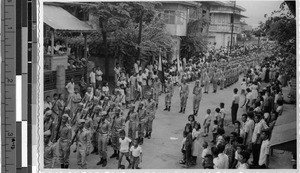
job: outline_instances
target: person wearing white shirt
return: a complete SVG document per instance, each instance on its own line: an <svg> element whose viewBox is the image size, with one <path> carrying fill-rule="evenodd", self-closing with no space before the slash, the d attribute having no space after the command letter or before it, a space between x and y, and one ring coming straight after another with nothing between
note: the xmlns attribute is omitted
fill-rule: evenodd
<svg viewBox="0 0 300 173"><path fill-rule="evenodd" d="M130 151L131 161L132 169L141 169L138 166L139 163L142 162L142 150L141 146L138 145L138 141L136 138L133 142L133 146L131 146Z"/></svg>
<svg viewBox="0 0 300 173"><path fill-rule="evenodd" d="M65 87L68 93L68 101L67 101L70 105L70 101L69 101L74 94L75 90L75 85L74 80L72 77L71 80L66 86L67 87ZM69 107L68 105L67 107Z"/></svg>
<svg viewBox="0 0 300 173"><path fill-rule="evenodd" d="M218 157L218 159L214 161L214 165L215 163L214 168L217 169L229 169L229 160L228 156L224 153L225 146L223 144L219 144L217 147L219 152Z"/></svg>
<svg viewBox="0 0 300 173"><path fill-rule="evenodd" d="M263 129L263 125L261 121L261 116L258 114L257 113L254 117L255 125L252 137L252 145L253 149L252 147L253 155L253 162L252 162L254 166L258 166L259 157L259 153L261 146L261 138L260 136Z"/></svg>
<svg viewBox="0 0 300 173"><path fill-rule="evenodd" d="M98 89L99 85L101 85L103 72L101 71L100 67L97 67L96 72L95 70L96 76L96 86Z"/></svg>
<svg viewBox="0 0 300 173"><path fill-rule="evenodd" d="M47 96L46 98L46 102L44 104L44 109L45 111L48 107L51 111L52 107L52 105L50 96Z"/></svg>
<svg viewBox="0 0 300 173"><path fill-rule="evenodd" d="M118 163L118 168L122 167L121 166L122 159L125 154L126 160L127 160L129 164L128 168L130 168L131 164L130 165L129 151L129 147L131 142L133 142L129 138L125 136L125 131L124 130L120 131L120 136L119 140L120 146L120 155Z"/></svg>
<svg viewBox="0 0 300 173"><path fill-rule="evenodd" d="M95 69L94 67L90 73L89 78L90 78L90 82L95 90L96 86L96 78Z"/></svg>
<svg viewBox="0 0 300 173"><path fill-rule="evenodd" d="M115 83L116 85L118 81L120 76L121 68L120 68L118 63L117 62L115 69L114 67L115 77Z"/></svg>
<svg viewBox="0 0 300 173"><path fill-rule="evenodd" d="M108 82L105 82L102 88L102 91L106 97L107 96L109 95L109 91Z"/></svg>
<svg viewBox="0 0 300 173"><path fill-rule="evenodd" d="M244 145L250 147L252 141L252 137L254 129L255 123L253 119L254 114L252 113L254 112L250 112L246 115L248 116L247 120L245 124L245 130Z"/></svg>
<svg viewBox="0 0 300 173"><path fill-rule="evenodd" d="M259 168L264 169L264 168L268 168L269 162L269 156L270 148L269 139L268 141L270 133L266 130L263 130L261 134L261 137L263 141L262 142L260 150L259 159Z"/></svg>

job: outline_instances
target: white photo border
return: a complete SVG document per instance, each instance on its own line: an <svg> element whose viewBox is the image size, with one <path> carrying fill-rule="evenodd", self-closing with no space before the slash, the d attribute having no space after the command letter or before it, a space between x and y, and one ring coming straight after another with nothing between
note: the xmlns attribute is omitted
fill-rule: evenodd
<svg viewBox="0 0 300 173"><path fill-rule="evenodd" d="M37 47L37 55L36 60L34 56L34 58L37 63L35 68L33 63L33 71L32 75L33 81L37 81L37 85L32 87L33 95L36 95L36 98L33 98L34 103L32 109L32 152L32 171L41 173L70 172L74 173L85 172L103 172L107 173L120 172L141 172L150 173L163 172L167 173L172 172L176 173L195 172L211 173L212 172L218 173L223 172L251 172L255 173L262 172L274 172L292 173L299 172L300 162L300 154L299 150L300 146L300 140L299 136L300 132L300 113L299 115L300 102L299 98L300 92L300 61L297 59L297 84L298 88L297 97L297 142L297 169L287 169L289 170L281 169L276 170L272 169L265 170L259 169L250 169L242 171L227 169L229 170L193 169L152 169L130 170L104 169L65 169L67 170L59 169L44 169L44 156L43 152L44 148L43 135L43 102L44 94L43 90L44 84L43 85L44 77L43 75L44 71L43 66L44 62L43 55L43 2L70 2L71 0L40 0L36 0L37 2L37 35L38 40ZM299 36L299 28L300 20L297 21L297 37L296 41L297 49L297 57L300 57ZM299 14L300 6L298 0L294 0L296 1L296 18L299 19L300 15ZM85 1L89 2L98 0L72 0L73 3L74 2ZM263 0L266 1L280 1L278 0ZM237 0L240 1L250 1L248 0ZM117 0L108 0L111 1L119 1ZM129 0L132 1L138 1L136 0ZM33 92L37 91L37 93ZM125 0L118 0L123 1ZM212 0L205 0L210 1Z"/></svg>

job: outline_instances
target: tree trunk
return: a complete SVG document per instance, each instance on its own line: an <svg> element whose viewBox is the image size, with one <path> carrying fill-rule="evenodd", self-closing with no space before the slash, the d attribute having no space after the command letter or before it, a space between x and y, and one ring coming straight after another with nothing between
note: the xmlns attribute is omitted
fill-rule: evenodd
<svg viewBox="0 0 300 173"><path fill-rule="evenodd" d="M107 33L106 28L105 28L102 20L101 19L100 17L99 19L99 23L101 30L103 41L104 48L103 52L104 50L105 62L105 79L108 80L109 76L109 64L108 49L107 37Z"/></svg>
<svg viewBox="0 0 300 173"><path fill-rule="evenodd" d="M138 41L138 45L140 45L142 37L142 26L143 16L144 12L142 10L139 23L139 30ZM140 48L138 48L137 59L138 60L140 60L140 50L141 52Z"/></svg>

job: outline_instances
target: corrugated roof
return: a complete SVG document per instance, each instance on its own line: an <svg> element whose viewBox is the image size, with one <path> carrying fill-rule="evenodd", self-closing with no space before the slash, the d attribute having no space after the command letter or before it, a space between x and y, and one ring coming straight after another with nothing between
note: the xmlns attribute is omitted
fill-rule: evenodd
<svg viewBox="0 0 300 173"><path fill-rule="evenodd" d="M296 139L297 135L296 121L297 121L296 117L297 117L295 105L292 105L284 104L284 110L282 115L277 118L276 123L272 132L272 134L270 142L270 146L274 146L283 144L284 143L292 141Z"/></svg>
<svg viewBox="0 0 300 173"><path fill-rule="evenodd" d="M68 31L77 32L90 32L94 30L94 29L85 22L82 21L77 18L62 8L60 7L49 5L44 5L43 10L44 8L44 22L51 27L56 30Z"/></svg>

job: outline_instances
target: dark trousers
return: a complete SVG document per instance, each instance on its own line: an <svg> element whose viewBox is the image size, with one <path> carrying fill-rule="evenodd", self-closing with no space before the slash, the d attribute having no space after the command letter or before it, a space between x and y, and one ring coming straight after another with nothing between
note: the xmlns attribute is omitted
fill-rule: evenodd
<svg viewBox="0 0 300 173"><path fill-rule="evenodd" d="M191 164L192 159L191 161L192 158L192 146L190 145L191 146L186 146L186 165L190 166Z"/></svg>
<svg viewBox="0 0 300 173"><path fill-rule="evenodd" d="M252 150L253 156L253 165L257 166L258 164L260 154L261 144L253 144Z"/></svg>
<svg viewBox="0 0 300 173"><path fill-rule="evenodd" d="M237 118L237 114L239 106L239 104L232 104L231 113L232 121L233 125L234 123L235 122Z"/></svg>

